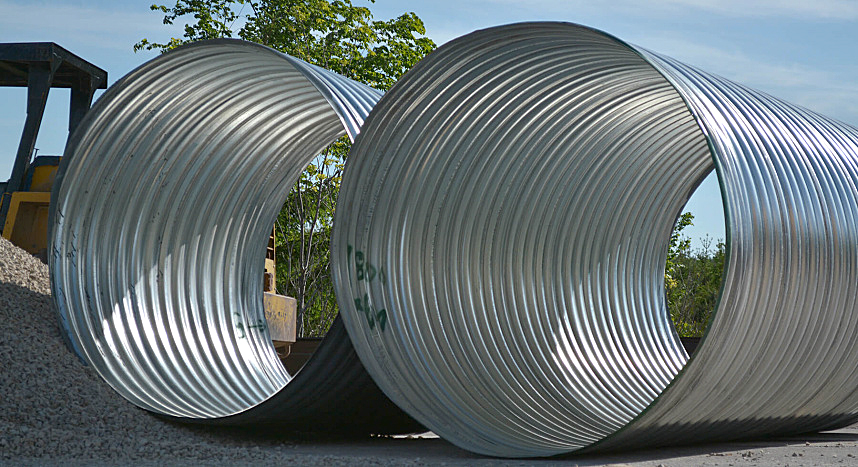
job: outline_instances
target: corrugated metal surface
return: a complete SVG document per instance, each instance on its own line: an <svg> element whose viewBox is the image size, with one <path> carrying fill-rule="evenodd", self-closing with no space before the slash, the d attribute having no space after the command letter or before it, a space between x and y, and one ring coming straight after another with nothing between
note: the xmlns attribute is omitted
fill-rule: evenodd
<svg viewBox="0 0 858 467"><path fill-rule="evenodd" d="M418 64L376 105L350 155L338 207L334 236L334 277L343 318L360 358L384 392L417 420L453 443L475 452L500 456L552 455L587 447L616 448L797 432L847 424L858 415L858 345L855 295L858 270L857 130L625 43L599 31L564 23L529 23L478 31L445 45ZM664 300L664 265L672 224L695 187L714 166L719 173L728 227L728 263L721 300L704 340L690 362L673 330Z"/></svg>
<svg viewBox="0 0 858 467"><path fill-rule="evenodd" d="M651 52L641 51L681 92L700 121L714 151L728 218L730 252L718 310L700 347L678 380L636 421L600 445L604 448L630 447L777 434L786 435L849 425L858 419L858 253L858 130L852 127Z"/></svg>
<svg viewBox="0 0 858 467"><path fill-rule="evenodd" d="M119 393L142 408L168 416L225 423L260 421L310 429L318 428L410 431L416 424L383 397L361 367L338 319L315 357L295 376L285 372L271 345L262 308L262 269L268 235L282 202L305 166L330 142L344 134L354 135L381 92L255 44L234 40L216 40L183 47L148 62L112 86L97 102L68 144L54 192L50 264L53 290L63 328L82 357ZM366 423L366 413L373 414L380 423Z"/></svg>

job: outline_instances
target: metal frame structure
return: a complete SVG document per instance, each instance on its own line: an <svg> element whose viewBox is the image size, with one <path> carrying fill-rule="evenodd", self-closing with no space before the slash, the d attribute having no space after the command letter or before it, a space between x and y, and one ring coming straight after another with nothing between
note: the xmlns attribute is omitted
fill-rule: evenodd
<svg viewBox="0 0 858 467"><path fill-rule="evenodd" d="M46 104L50 88L67 88L71 89L69 123L69 133L74 131L91 105L94 93L98 89L107 89L107 72L86 61L54 43L45 43L0 43L0 86L28 87L27 116L17 151L11 177L0 192L0 230L2 230L9 207L7 195L20 190L24 185Z"/></svg>

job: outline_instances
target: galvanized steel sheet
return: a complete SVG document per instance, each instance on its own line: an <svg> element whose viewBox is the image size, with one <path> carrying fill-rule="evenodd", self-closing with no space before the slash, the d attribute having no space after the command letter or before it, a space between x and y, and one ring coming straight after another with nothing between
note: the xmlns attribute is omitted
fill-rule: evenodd
<svg viewBox="0 0 858 467"><path fill-rule="evenodd" d="M287 374L270 341L262 306L262 272L268 235L282 203L302 170L326 145L345 133L353 138L381 92L262 46L238 40L216 40L187 45L150 61L115 83L96 103L67 145L52 199L51 282L61 324L76 350L115 390L140 407L165 416L222 423L274 423L304 430L414 431L419 426L384 398L361 367L339 320L335 322L316 354L296 375Z"/></svg>
<svg viewBox="0 0 858 467"><path fill-rule="evenodd" d="M858 271L858 129L627 43L599 31L567 23L524 23L479 31L448 43L419 63L378 102L351 151L337 209L333 243L334 277L342 316L359 356L384 392L415 419L459 447L494 456L545 456L578 450L620 448L805 432L847 425L858 419L858 314L855 306ZM696 185L714 168L719 176L727 226L727 258L720 301L697 352L689 360L672 326L665 303L664 270L671 227Z"/></svg>

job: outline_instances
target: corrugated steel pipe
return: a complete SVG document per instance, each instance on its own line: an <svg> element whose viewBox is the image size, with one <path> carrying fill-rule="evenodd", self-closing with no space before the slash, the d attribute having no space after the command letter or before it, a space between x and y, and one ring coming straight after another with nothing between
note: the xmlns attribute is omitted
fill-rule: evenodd
<svg viewBox="0 0 858 467"><path fill-rule="evenodd" d="M261 278L267 238L281 205L305 166L329 143L346 133L353 139L381 92L256 44L235 40L215 40L185 46L149 61L117 82L97 101L67 145L52 199L51 284L62 326L78 352L119 394L148 411L182 420L229 424L270 423L300 430L346 430L370 432L409 432L420 427L385 398L359 364L339 318L309 362L296 375L289 375L277 358L264 322Z"/></svg>
<svg viewBox="0 0 858 467"><path fill-rule="evenodd" d="M583 449L612 449L805 432L847 425L858 419L858 309L858 130L589 28L563 23L529 23L480 30L440 47L405 75L376 105L351 151L337 210L333 242L334 274L341 314L362 361L386 395L425 426L466 450L497 456L545 456ZM679 343L665 304L664 269L671 226L697 185L714 166L720 181L727 227L727 257L720 301L697 352L690 360Z"/></svg>

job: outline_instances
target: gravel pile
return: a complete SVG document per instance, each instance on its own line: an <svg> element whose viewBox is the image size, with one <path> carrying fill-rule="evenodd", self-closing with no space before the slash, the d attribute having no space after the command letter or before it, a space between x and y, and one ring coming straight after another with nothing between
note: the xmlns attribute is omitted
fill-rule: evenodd
<svg viewBox="0 0 858 467"><path fill-rule="evenodd" d="M133 460L137 464L243 464L261 462L268 464L293 462L299 465L341 463L327 456L289 455L295 446L291 441L271 437L263 438L239 431L172 424L157 418L131 404L117 394L90 368L82 364L63 344L52 306L47 265L0 237L0 465L123 464Z"/></svg>

